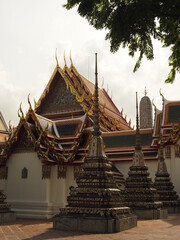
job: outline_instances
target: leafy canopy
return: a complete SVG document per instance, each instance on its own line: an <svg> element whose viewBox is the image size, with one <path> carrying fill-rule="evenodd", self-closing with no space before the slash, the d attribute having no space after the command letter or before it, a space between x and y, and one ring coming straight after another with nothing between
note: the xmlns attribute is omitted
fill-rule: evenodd
<svg viewBox="0 0 180 240"><path fill-rule="evenodd" d="M67 9L70 9L76 6L78 7L78 13L87 19L89 23L97 29L106 29L107 31L106 39L110 41L112 52L116 52L120 46L128 47L130 56L134 56L135 52L139 52L139 57L135 65L134 70L135 71L140 67L141 61L144 55L150 60L154 58L153 49L152 38L160 40L163 44L164 47L171 47L171 54L169 58L169 64L171 68L170 72L165 82L171 83L175 80L176 72L180 71L180 0L67 0L67 3L63 6Z"/></svg>

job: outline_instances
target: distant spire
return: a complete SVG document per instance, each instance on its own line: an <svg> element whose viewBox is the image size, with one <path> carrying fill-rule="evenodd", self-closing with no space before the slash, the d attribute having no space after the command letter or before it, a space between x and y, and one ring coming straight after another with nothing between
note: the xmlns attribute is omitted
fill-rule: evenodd
<svg viewBox="0 0 180 240"><path fill-rule="evenodd" d="M136 91L136 144L135 149L137 150L141 150L140 136L139 127L139 123L138 108L138 96Z"/></svg>
<svg viewBox="0 0 180 240"><path fill-rule="evenodd" d="M144 95L147 96L147 92L148 92L145 86Z"/></svg>
<svg viewBox="0 0 180 240"><path fill-rule="evenodd" d="M99 118L99 107L98 92L98 79L97 64L97 53L95 53L95 90L94 97L95 95L94 110L94 128L93 135L98 137L99 135L100 137L100 133Z"/></svg>

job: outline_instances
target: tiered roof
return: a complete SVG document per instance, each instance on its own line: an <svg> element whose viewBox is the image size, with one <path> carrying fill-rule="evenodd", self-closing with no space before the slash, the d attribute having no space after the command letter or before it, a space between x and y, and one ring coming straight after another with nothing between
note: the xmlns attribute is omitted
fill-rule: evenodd
<svg viewBox="0 0 180 240"><path fill-rule="evenodd" d="M35 105L35 112L48 118L60 118L68 115L68 108L67 104L65 109L59 109L58 113L56 106L56 111L52 112L53 111L44 111L44 109L50 100L49 97L52 97L51 92L54 96L55 89L58 81L64 81L66 88L71 95L73 95L76 100L76 107L74 103L74 111L70 108L71 116L74 114L76 117L77 113L82 114L82 112L87 112L89 117L92 118L93 112L93 108L94 98L93 94L94 90L94 84L78 73L78 72L72 63L69 69L65 63L65 66L62 70L59 65L57 65L52 75L50 80L45 89L39 100ZM102 130L105 131L130 130L131 128L125 119L117 108L108 94L104 89L99 89L100 113L101 111L100 118L100 125ZM53 101L51 98L52 103L53 105Z"/></svg>
<svg viewBox="0 0 180 240"><path fill-rule="evenodd" d="M2 144L4 143L6 139L8 139L9 132L8 131L8 127L5 121L1 112L0 113L0 145L4 145Z"/></svg>
<svg viewBox="0 0 180 240"><path fill-rule="evenodd" d="M180 136L180 101L170 101L164 98L164 97L161 93L162 99L162 103L163 103L162 107L162 111L158 110L155 106L155 121L153 135L153 140L152 145L158 145L158 141L160 134L162 134L165 144L175 144L179 138Z"/></svg>

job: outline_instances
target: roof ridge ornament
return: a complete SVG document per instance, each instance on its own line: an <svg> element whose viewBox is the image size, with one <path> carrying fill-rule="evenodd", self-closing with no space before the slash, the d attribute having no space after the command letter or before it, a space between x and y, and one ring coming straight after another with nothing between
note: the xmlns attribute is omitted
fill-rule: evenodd
<svg viewBox="0 0 180 240"><path fill-rule="evenodd" d="M162 98L163 102L164 100L164 96L161 91L161 89L160 87L159 93Z"/></svg>
<svg viewBox="0 0 180 240"><path fill-rule="evenodd" d="M19 117L24 119L24 114L22 110L22 103L21 101L20 106L18 112L18 117ZM21 117L20 115L21 112Z"/></svg>
<svg viewBox="0 0 180 240"><path fill-rule="evenodd" d="M8 123L9 127L8 125L9 133L11 135L13 127L12 129L11 119L10 121L9 119L9 125Z"/></svg>
<svg viewBox="0 0 180 240"><path fill-rule="evenodd" d="M55 50L55 57L57 65L58 68L59 66L59 64L57 56L57 47Z"/></svg>
<svg viewBox="0 0 180 240"><path fill-rule="evenodd" d="M67 66L65 55L65 50L64 52L64 61L65 65L64 68L68 67Z"/></svg>
<svg viewBox="0 0 180 240"><path fill-rule="evenodd" d="M157 108L155 104L154 103L154 97L152 100L152 104L155 109L155 112Z"/></svg>
<svg viewBox="0 0 180 240"><path fill-rule="evenodd" d="M101 88L105 87L104 86L104 77L102 77L102 81Z"/></svg>
<svg viewBox="0 0 180 240"><path fill-rule="evenodd" d="M70 57L71 65L71 69L74 65L73 64L71 53L71 49L70 51Z"/></svg>
<svg viewBox="0 0 180 240"><path fill-rule="evenodd" d="M29 110L32 110L32 106L30 100L30 92L28 95L28 98Z"/></svg>

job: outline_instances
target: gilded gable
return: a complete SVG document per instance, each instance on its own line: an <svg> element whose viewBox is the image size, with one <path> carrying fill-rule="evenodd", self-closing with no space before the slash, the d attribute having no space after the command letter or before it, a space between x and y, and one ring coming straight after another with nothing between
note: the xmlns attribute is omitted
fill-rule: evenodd
<svg viewBox="0 0 180 240"><path fill-rule="evenodd" d="M58 72L57 72L50 87L49 91L46 96L43 100L40 107L37 112L37 113L41 115L52 114L67 112L80 111L82 110L82 108L72 93L68 90L65 82L62 78Z"/></svg>

